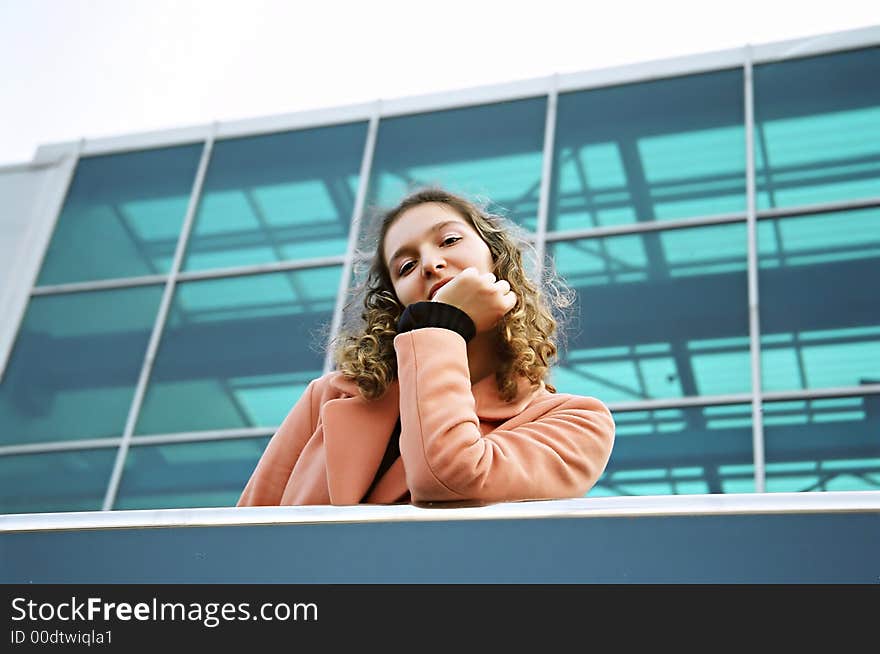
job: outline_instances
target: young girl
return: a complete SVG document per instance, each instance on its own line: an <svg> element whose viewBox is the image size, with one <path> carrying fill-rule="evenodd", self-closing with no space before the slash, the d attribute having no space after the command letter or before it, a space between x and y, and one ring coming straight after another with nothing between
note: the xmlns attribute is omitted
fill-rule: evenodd
<svg viewBox="0 0 880 654"><path fill-rule="evenodd" d="M609 458L616 429L611 414L598 399L557 393L547 382L551 361L556 357L556 322L542 295L524 273L521 249L500 217L487 214L466 199L436 188L412 194L383 216L376 252L366 281L364 308L358 328L343 329L336 351L337 370L311 382L268 445L239 500L237 506L472 501L490 502L584 496L600 476Z"/></svg>

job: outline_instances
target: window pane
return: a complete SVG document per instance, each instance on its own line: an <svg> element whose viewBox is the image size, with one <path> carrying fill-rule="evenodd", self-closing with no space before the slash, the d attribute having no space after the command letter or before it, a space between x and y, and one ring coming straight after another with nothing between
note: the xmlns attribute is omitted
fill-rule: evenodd
<svg viewBox="0 0 880 654"><path fill-rule="evenodd" d="M478 198L490 199L496 210L499 206L513 220L530 229L535 229L541 175L546 114L546 97L385 119L380 122L368 197L370 205L393 207L412 186L438 184L451 191Z"/></svg>
<svg viewBox="0 0 880 654"><path fill-rule="evenodd" d="M38 281L39 285L165 273L170 267L188 205L202 148L199 144L131 153L84 158L79 161L70 189L50 243Z"/></svg>
<svg viewBox="0 0 880 654"><path fill-rule="evenodd" d="M608 466L589 496L731 493L754 493L751 404L732 405L623 412L615 412L616 434L614 449Z"/></svg>
<svg viewBox="0 0 880 654"><path fill-rule="evenodd" d="M764 402L764 424L766 471L766 491L773 492L880 490L880 394L859 397L833 398L804 401Z"/></svg>
<svg viewBox="0 0 880 654"><path fill-rule="evenodd" d="M101 510L105 494L118 450L114 447L98 449L5 456L0 456L0 513L26 513Z"/></svg>
<svg viewBox="0 0 880 654"><path fill-rule="evenodd" d="M295 271L182 283L178 286L135 433L163 433L278 425L310 381L323 373L323 353L319 350L325 346L342 268L333 266Z"/></svg>
<svg viewBox="0 0 880 654"><path fill-rule="evenodd" d="M758 223L760 317L762 334L762 387L768 391L849 386L880 382L880 305L877 282L880 277L880 215L875 209L763 221Z"/></svg>
<svg viewBox="0 0 880 654"><path fill-rule="evenodd" d="M160 285L124 289L32 297L0 388L0 444L22 443L118 436L122 435L163 290Z"/></svg>
<svg viewBox="0 0 880 654"><path fill-rule="evenodd" d="M758 208L781 207L880 196L880 85L877 81L880 70L880 47L865 50L755 66L755 147Z"/></svg>
<svg viewBox="0 0 880 654"><path fill-rule="evenodd" d="M548 229L563 230L739 212L745 211L745 155L743 81L740 69L584 91L560 94L558 108Z"/></svg>
<svg viewBox="0 0 880 654"><path fill-rule="evenodd" d="M744 223L642 234L567 241L552 244L550 251L563 278L577 291L578 301L568 333L568 343L553 378L560 391L597 396L607 402L744 392L750 391L750 368L747 297L746 250L746 228Z"/></svg>
<svg viewBox="0 0 880 654"><path fill-rule="evenodd" d="M345 254L366 136L366 123L346 125L219 141L214 145L197 216L188 244L188 252L184 265L185 270L219 268L305 258Z"/></svg>
<svg viewBox="0 0 880 654"><path fill-rule="evenodd" d="M262 453L269 441L269 437L130 447L114 509L149 509L234 506L239 498Z"/></svg>

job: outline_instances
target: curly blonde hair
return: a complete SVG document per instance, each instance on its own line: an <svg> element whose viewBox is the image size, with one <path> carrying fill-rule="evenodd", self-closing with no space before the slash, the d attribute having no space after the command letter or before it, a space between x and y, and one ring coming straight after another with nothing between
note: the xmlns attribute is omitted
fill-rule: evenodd
<svg viewBox="0 0 880 654"><path fill-rule="evenodd" d="M427 188L408 194L397 206L380 214L377 240L369 239L374 246L372 259L364 281L355 288L346 309L347 317L334 344L334 354L338 370L355 382L366 399L379 399L397 376L397 364L393 341L397 333L397 322L404 308L397 299L384 258L384 239L391 225L408 209L426 203L440 203L452 208L471 224L489 248L494 262L494 273L498 278L507 280L517 297L516 305L496 325L499 367L495 374L500 396L507 401L515 399L518 390L517 377L524 376L535 389L543 383L552 393L557 391L547 380L551 366L557 358L557 330L563 311L572 304L572 294L550 268L545 269L544 278L545 295L527 276L523 263L523 251L532 248L518 229L502 217L484 210L468 199L439 188ZM351 315L361 296L363 309L358 319Z"/></svg>

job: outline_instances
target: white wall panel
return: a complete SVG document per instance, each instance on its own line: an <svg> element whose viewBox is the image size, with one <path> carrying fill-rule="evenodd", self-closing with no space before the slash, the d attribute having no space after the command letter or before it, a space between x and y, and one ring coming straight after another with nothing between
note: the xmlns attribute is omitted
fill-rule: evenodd
<svg viewBox="0 0 880 654"><path fill-rule="evenodd" d="M70 153L53 161L4 167L0 169L0 382L14 344L16 334L28 302L30 293L53 229L55 221L75 165L76 157Z"/></svg>

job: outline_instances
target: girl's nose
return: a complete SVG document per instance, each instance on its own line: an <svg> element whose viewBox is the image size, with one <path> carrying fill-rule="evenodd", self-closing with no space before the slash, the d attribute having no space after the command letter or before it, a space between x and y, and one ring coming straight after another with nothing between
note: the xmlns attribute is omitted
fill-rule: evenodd
<svg viewBox="0 0 880 654"><path fill-rule="evenodd" d="M445 268L445 261L439 256L425 257L423 268L423 274L427 277L438 273Z"/></svg>

